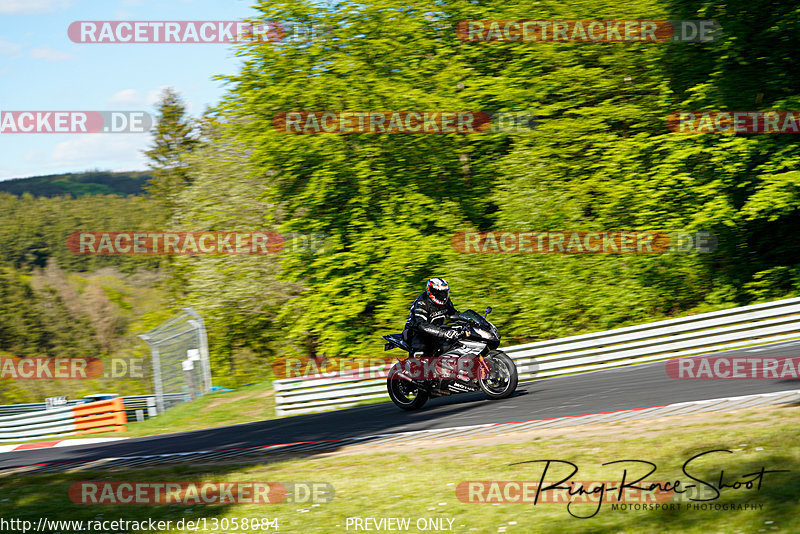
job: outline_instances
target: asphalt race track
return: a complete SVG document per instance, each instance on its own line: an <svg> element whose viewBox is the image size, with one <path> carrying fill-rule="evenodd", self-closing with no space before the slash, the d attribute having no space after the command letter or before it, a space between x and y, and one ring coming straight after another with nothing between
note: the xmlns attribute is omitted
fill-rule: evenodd
<svg viewBox="0 0 800 534"><path fill-rule="evenodd" d="M332 440L348 437L367 436L399 432L540 419L662 405L683 402L800 389L800 380L676 380L667 376L664 361L567 377L522 383L513 397L500 401L488 401L481 393L463 394L430 400L421 411L404 412L389 402L319 414L302 415L280 419L99 444L2 453L0 457L0 469L52 462L88 461L103 458L173 453L282 444L301 441ZM745 357L784 357L800 355L800 340L718 353L718 355Z"/></svg>

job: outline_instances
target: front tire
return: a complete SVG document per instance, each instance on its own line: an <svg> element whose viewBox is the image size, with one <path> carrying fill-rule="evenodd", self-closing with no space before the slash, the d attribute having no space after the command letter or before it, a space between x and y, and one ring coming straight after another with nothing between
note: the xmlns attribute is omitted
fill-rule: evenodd
<svg viewBox="0 0 800 534"><path fill-rule="evenodd" d="M490 368L490 374L485 378L479 379L479 385L482 391L491 399L501 399L506 398L513 394L518 384L518 372L516 366L511 358L502 351L491 350L485 359Z"/></svg>
<svg viewBox="0 0 800 534"><path fill-rule="evenodd" d="M419 387L399 376L399 364L395 364L390 370L387 376L387 389L390 397L395 405L404 410L415 410L421 408L427 401L429 397L427 392Z"/></svg>

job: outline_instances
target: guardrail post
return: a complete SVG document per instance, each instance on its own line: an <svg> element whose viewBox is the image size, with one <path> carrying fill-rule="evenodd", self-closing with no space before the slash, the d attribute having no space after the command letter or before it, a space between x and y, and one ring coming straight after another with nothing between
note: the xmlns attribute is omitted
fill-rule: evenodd
<svg viewBox="0 0 800 534"><path fill-rule="evenodd" d="M155 417L158 413L158 411L156 407L156 399L152 397L148 397L150 398L147 398L147 402L148 418Z"/></svg>

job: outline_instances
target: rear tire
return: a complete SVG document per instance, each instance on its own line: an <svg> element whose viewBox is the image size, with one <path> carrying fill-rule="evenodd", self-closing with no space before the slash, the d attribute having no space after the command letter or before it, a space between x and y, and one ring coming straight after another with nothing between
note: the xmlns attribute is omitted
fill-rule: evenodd
<svg viewBox="0 0 800 534"><path fill-rule="evenodd" d="M518 372L513 360L502 351L491 350L485 359L490 368L490 374L485 378L479 380L479 386L490 399L501 399L506 398L513 394L518 384Z"/></svg>
<svg viewBox="0 0 800 534"><path fill-rule="evenodd" d="M399 364L395 364L390 370L387 376L387 389L390 397L395 405L404 410L415 410L421 408L427 401L429 396L426 391L410 382L398 376L399 370Z"/></svg>

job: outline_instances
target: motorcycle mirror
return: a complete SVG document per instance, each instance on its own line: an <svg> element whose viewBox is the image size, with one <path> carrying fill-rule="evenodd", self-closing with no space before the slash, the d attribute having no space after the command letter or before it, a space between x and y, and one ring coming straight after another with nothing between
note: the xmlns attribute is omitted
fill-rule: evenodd
<svg viewBox="0 0 800 534"><path fill-rule="evenodd" d="M486 308L484 317L485 319L487 315L488 316L489 312L490 314L492 310L491 306L487 306L487 308Z"/></svg>

